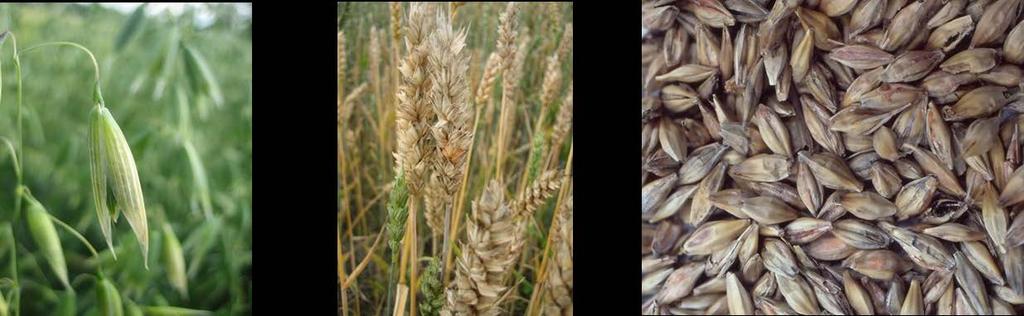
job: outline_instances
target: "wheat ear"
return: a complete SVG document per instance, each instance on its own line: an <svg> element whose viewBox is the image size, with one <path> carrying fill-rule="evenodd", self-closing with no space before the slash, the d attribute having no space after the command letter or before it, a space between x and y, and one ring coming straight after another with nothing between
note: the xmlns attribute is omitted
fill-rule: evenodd
<svg viewBox="0 0 1024 316"><path fill-rule="evenodd" d="M402 36L401 29L401 2L390 2L389 5L390 20L390 24L392 32L392 39L395 44L395 48L399 48L397 43L401 41ZM398 54L397 50L395 53Z"/></svg>
<svg viewBox="0 0 1024 316"><path fill-rule="evenodd" d="M498 41L497 50L501 60L503 77L501 107L499 118L499 125L497 146L495 158L496 162L496 176L499 181L503 179L503 175L502 168L504 152L504 140L508 126L506 124L508 113L513 105L512 95L515 87L514 83L518 80L518 75L512 73L517 48L516 44L517 32L517 16L518 12L514 2L510 2L507 6L505 11L499 18Z"/></svg>
<svg viewBox="0 0 1024 316"><path fill-rule="evenodd" d="M441 275L440 266L439 262L436 258L426 257L422 259L429 261L422 276L420 284L420 290L423 295L424 299L419 305L420 312L424 315L429 316L438 315L445 302L442 284L440 279Z"/></svg>
<svg viewBox="0 0 1024 316"><path fill-rule="evenodd" d="M432 27L433 7L429 4L411 3L405 34L405 41L408 52L399 67L402 78L398 94L398 105L396 109L396 130L397 138L396 165L405 175L412 196L418 196L428 167L428 163L433 151L432 140L429 136L430 125L434 115L426 96L430 86L430 79L427 73L427 55L425 41Z"/></svg>
<svg viewBox="0 0 1024 316"><path fill-rule="evenodd" d="M547 165L549 166L557 157L561 147L569 133L573 122L573 86L570 80L569 90L559 109L554 125L552 127L551 137L552 145L550 148L550 153Z"/></svg>
<svg viewBox="0 0 1024 316"><path fill-rule="evenodd" d="M433 166L434 173L446 201L451 199L458 189L469 146L473 132L471 126L473 115L467 100L468 89L465 76L468 68L468 58L463 49L465 45L465 30L454 31L446 15L438 14L437 19L437 28L429 43L429 67L433 85L428 97L438 120L431 129L436 145L436 153Z"/></svg>
<svg viewBox="0 0 1024 316"><path fill-rule="evenodd" d="M434 238L439 238L443 235L444 223L444 210L446 202L446 194L443 189L439 178L435 175L430 178L424 190L424 215L427 224ZM440 245L434 245L434 255Z"/></svg>
<svg viewBox="0 0 1024 316"><path fill-rule="evenodd" d="M343 108L344 89L345 73L346 72L345 37L343 31L339 31L337 37L338 44L337 48L338 58L338 68L337 72L338 88L338 99L339 117L342 117L341 112Z"/></svg>
<svg viewBox="0 0 1024 316"><path fill-rule="evenodd" d="M542 307L544 315L572 315L573 271L573 239L572 235L573 227L573 211L572 196L570 195L557 213L557 219L553 225L558 225L553 238L552 260L548 262L547 277L545 284L544 301Z"/></svg>
<svg viewBox="0 0 1024 316"><path fill-rule="evenodd" d="M564 142L564 138L568 135L568 131L572 127L573 111L573 89L572 82L570 82L568 93L559 109L555 123L552 128L552 138L556 145L560 145Z"/></svg>
<svg viewBox="0 0 1024 316"><path fill-rule="evenodd" d="M446 293L446 304L440 315L493 315L499 312L498 306L508 287L504 285L504 280L517 259L519 251L523 244L522 235L525 226L515 218L515 214L504 199L503 187L497 180L491 180L478 200L473 202L473 210L466 224L466 234L461 253L456 262L456 274L451 286Z"/></svg>
<svg viewBox="0 0 1024 316"><path fill-rule="evenodd" d="M560 91L561 77L561 64L557 52L547 58L546 70L544 76L541 97L542 105L541 118L545 115L546 110L557 96Z"/></svg>
<svg viewBox="0 0 1024 316"><path fill-rule="evenodd" d="M453 199L459 188L467 161L468 152L473 134L472 123L473 115L468 102L468 87L466 81L466 75L468 68L468 55L464 52L466 29L454 30L448 15L440 13L437 16L437 27L429 42L429 58L430 72L433 84L429 97L437 118L432 130L436 145L433 173L431 183L436 183L440 189L431 191L432 195L439 193L444 195L431 197L435 201L443 201L444 207L426 210L425 214L429 212L434 219L443 215L442 225L431 227L436 235L439 231L443 235L441 251L445 256L450 249L451 238L448 229L451 218Z"/></svg>
<svg viewBox="0 0 1024 316"><path fill-rule="evenodd" d="M501 61L500 57L496 52L492 52L487 59L483 73L481 77L480 83L476 91L475 100L477 106L483 106L490 103L491 92L492 92L494 82L501 68ZM484 113L490 113L488 110Z"/></svg>
<svg viewBox="0 0 1024 316"><path fill-rule="evenodd" d="M429 90L430 82L427 72L427 54L425 42L433 28L434 5L427 3L411 3L404 37L408 52L398 69L403 77L398 93L398 105L396 109L396 131L398 142L395 154L396 162L396 173L404 175L411 197L409 205L411 209L406 220L411 229L410 242L406 245L413 251L403 252L412 258L410 276L413 285L415 284L417 267L415 246L416 228L416 197L420 195L421 188L433 155L433 142L429 135L431 122L434 114L429 105L426 95ZM388 299L388 310L402 310L402 305L392 307L394 300ZM411 313L415 313L415 295L410 299ZM406 255L402 255L402 260L406 261Z"/></svg>
<svg viewBox="0 0 1024 316"><path fill-rule="evenodd" d="M561 80L560 64L557 53L553 53L547 59L547 64L544 76L541 97L541 107L537 114L536 123L534 124L530 149L527 162L526 172L521 179L518 189L522 191L526 184L532 182L535 178L542 164L545 163L543 155L547 152L544 148L548 144L546 128L548 110L559 91Z"/></svg>
<svg viewBox="0 0 1024 316"><path fill-rule="evenodd" d="M518 215L527 218L533 215L536 210L541 207L552 194L557 191L561 184L557 170L547 170L525 190L521 194L519 198L512 202L512 206Z"/></svg>
<svg viewBox="0 0 1024 316"><path fill-rule="evenodd" d="M391 190L387 206L388 216L387 228L388 236L388 245L391 255L391 269L389 269L388 294L388 310L392 310L394 301L392 288L396 285L396 277L400 274L398 262L401 248L401 241L406 232L405 228L408 215L408 206L409 196L407 190L407 182L405 177L400 173L396 175L394 187Z"/></svg>
<svg viewBox="0 0 1024 316"><path fill-rule="evenodd" d="M572 48L573 32L573 23L568 23L565 27L562 36L557 52L559 60L565 61L567 57Z"/></svg>

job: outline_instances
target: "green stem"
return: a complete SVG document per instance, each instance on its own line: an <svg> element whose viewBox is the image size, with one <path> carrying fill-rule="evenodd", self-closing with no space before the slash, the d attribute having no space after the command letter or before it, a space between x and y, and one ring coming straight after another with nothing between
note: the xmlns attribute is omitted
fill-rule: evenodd
<svg viewBox="0 0 1024 316"><path fill-rule="evenodd" d="M94 66L95 74L94 98L94 102L98 103L102 107L104 103L102 97L100 89L100 68L94 54L87 48L77 43L60 41L61 42L54 42L44 43L32 46L19 51L16 56L23 54L36 49L48 46L59 46L61 45L75 47L85 52L90 58Z"/></svg>
<svg viewBox="0 0 1024 316"><path fill-rule="evenodd" d="M11 241L11 248L10 253L11 257L10 272L13 277L16 286L11 294L12 308L15 312L16 316L20 315L20 293L21 285L19 281L17 270L16 241L13 231L13 226L8 231L8 237ZM20 201L20 197L15 199Z"/></svg>
<svg viewBox="0 0 1024 316"><path fill-rule="evenodd" d="M392 255L391 265L389 269L388 276L388 286L387 295L386 306L385 313L393 313L395 294L397 290L397 278L398 272L396 271L398 268L398 256Z"/></svg>
<svg viewBox="0 0 1024 316"><path fill-rule="evenodd" d="M21 188L23 185L22 166L21 161L23 161L21 149L22 147L22 113L21 109L22 99L22 86L20 60L18 56L17 41L14 32L9 32L12 41L13 61L14 59L17 81L17 150L7 141L8 147L12 152L18 183L15 192L15 204L13 220L15 223L19 219L21 207ZM20 311L21 285L18 275L15 237L13 233L13 227L10 228L8 236L12 243L10 253L11 257L10 272L16 284L12 294L11 295L12 307L15 316L20 316ZM0 71L0 78L2 78L2 71ZM0 90L2 90L2 84L0 84Z"/></svg>
<svg viewBox="0 0 1024 316"><path fill-rule="evenodd" d="M62 227L69 231L73 235L79 239L88 249L93 255L97 263L97 269L98 273L102 273L101 265L101 261L97 252L88 240L73 228L56 217L51 214L47 214L51 219L53 221L57 223Z"/></svg>
<svg viewBox="0 0 1024 316"><path fill-rule="evenodd" d="M19 161L16 150L10 140L5 137L0 137L0 139L6 144L13 162L12 162L18 183L20 186L22 182L22 178Z"/></svg>
<svg viewBox="0 0 1024 316"><path fill-rule="evenodd" d="M22 80L20 59L18 53L16 36L13 32L9 35L11 36L14 53L14 59L17 82L17 93L16 97L17 103L17 135L18 169L22 169L21 163L23 160L23 151L22 112ZM15 219L16 221L20 212L20 207L15 207ZM20 206L20 198L16 198L16 205ZM19 181L19 188L24 182Z"/></svg>

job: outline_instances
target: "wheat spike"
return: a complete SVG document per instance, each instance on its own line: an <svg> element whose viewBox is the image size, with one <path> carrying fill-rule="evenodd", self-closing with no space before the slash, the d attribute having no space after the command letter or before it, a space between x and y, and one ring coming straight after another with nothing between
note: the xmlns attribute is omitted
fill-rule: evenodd
<svg viewBox="0 0 1024 316"><path fill-rule="evenodd" d="M429 70L433 85L428 97L437 118L432 130L436 148L433 164L433 173L431 177L428 192L429 204L425 211L429 225L436 235L444 230L443 217L444 207L436 207L440 205L447 206L454 196L459 187L466 161L466 156L472 137L472 114L467 100L468 90L465 76L468 68L468 56L463 50L465 43L465 30L454 30L446 14L437 14L437 28L429 40Z"/></svg>
<svg viewBox="0 0 1024 316"><path fill-rule="evenodd" d="M420 282L420 290L425 299L419 305L419 312L424 315L437 315L444 304L444 292L442 287L440 265L437 259L429 257L425 257L428 261L427 268L425 269Z"/></svg>
<svg viewBox="0 0 1024 316"><path fill-rule="evenodd" d="M543 83L541 97L542 111L540 115L545 115L546 109L557 96L560 88L561 80L561 66L558 53L557 52L548 57Z"/></svg>
<svg viewBox="0 0 1024 316"><path fill-rule="evenodd" d="M516 214L524 217L530 217L540 207L541 207L552 194L557 191L561 183L557 170L549 170L545 172L536 180L521 194L519 198L512 202L513 209L516 211Z"/></svg>
<svg viewBox="0 0 1024 316"><path fill-rule="evenodd" d="M427 73L427 55L425 41L433 25L433 6L429 4L413 3L410 7L405 36L405 41L408 52L399 67L402 78L398 94L398 105L396 111L396 132L398 141L396 155L396 166L404 173L411 193L415 196L419 194L433 149L432 139L428 135L434 113L430 107L426 95L430 87L430 79Z"/></svg>
<svg viewBox="0 0 1024 316"><path fill-rule="evenodd" d="M455 31L446 16L440 13L437 17L438 26L429 43L430 54L428 58L433 85L428 97L438 119L431 130L436 142L437 152L434 168L445 194L449 197L453 196L458 187L472 135L471 122L473 118L467 99L468 90L465 76L468 68L468 57L463 50L465 43L465 30Z"/></svg>
<svg viewBox="0 0 1024 316"><path fill-rule="evenodd" d="M443 213L446 201L446 195L436 174L430 178L424 190L424 215L427 225L430 229L433 235L437 238L443 233L444 225Z"/></svg>
<svg viewBox="0 0 1024 316"><path fill-rule="evenodd" d="M345 97L344 102L345 104L350 105L354 104L360 98L367 88L367 83L364 82L354 88L349 95ZM348 111L343 118L347 121L351 116L351 111Z"/></svg>
<svg viewBox="0 0 1024 316"><path fill-rule="evenodd" d="M567 57L572 48L573 32L573 27L572 23L568 23L565 27L557 51L558 59L562 61L566 60Z"/></svg>
<svg viewBox="0 0 1024 316"><path fill-rule="evenodd" d="M399 173L395 178L395 183L391 190L387 206L388 214L388 221L387 225L388 235L388 246L391 251L391 256L392 260L397 260L399 253L401 240L405 234L406 221L408 212L407 201L408 203L407 180Z"/></svg>
<svg viewBox="0 0 1024 316"><path fill-rule="evenodd" d="M557 29L561 22L562 16L560 7L563 3L555 2L550 2L548 3L544 3L542 8L544 17L543 30L544 35L543 46L540 51L544 54L548 54L554 50L555 38L557 35Z"/></svg>
<svg viewBox="0 0 1024 316"><path fill-rule="evenodd" d="M400 42L402 37L401 30L401 2L390 2L389 5L390 18L390 22L392 33L392 40L396 42Z"/></svg>
<svg viewBox="0 0 1024 316"><path fill-rule="evenodd" d="M344 86L346 66L345 44L345 37L343 31L338 31L338 44L337 48L338 54L338 68L337 73L338 81L338 99L339 117L342 117L343 102L344 94Z"/></svg>
<svg viewBox="0 0 1024 316"><path fill-rule="evenodd" d="M517 18L518 12L515 2L509 2L505 11L500 15L499 20L498 39L497 50L502 60L503 73L510 67L515 54L516 48L517 27L518 23Z"/></svg>
<svg viewBox="0 0 1024 316"><path fill-rule="evenodd" d="M499 55L495 52L491 52L485 65L485 69L481 77L480 83L477 89L475 100L478 107L489 103L490 98L494 82L500 70L500 64L501 60Z"/></svg>
<svg viewBox="0 0 1024 316"><path fill-rule="evenodd" d="M500 311L498 306L508 287L503 283L509 270L513 267L523 244L521 237L525 226L515 219L515 215L504 199L502 186L495 180L491 180L478 200L473 202L473 211L466 224L466 234L461 253L457 260L455 277L451 286L446 293L447 297L446 304L440 315L497 315Z"/></svg>
<svg viewBox="0 0 1024 316"><path fill-rule="evenodd" d="M379 32L375 27L371 27L370 31L369 52L369 80L375 96L378 96L380 91L380 79L378 71L381 63L381 53L379 37Z"/></svg>
<svg viewBox="0 0 1024 316"><path fill-rule="evenodd" d="M550 149L557 152L559 146L564 142L565 138L568 134L569 130L572 126L573 115L573 89L572 82L570 82L568 93L559 109L555 123L552 128L552 140L555 146Z"/></svg>
<svg viewBox="0 0 1024 316"><path fill-rule="evenodd" d="M569 195L557 214L557 230L552 237L553 257L548 262L547 275L545 287L543 310L543 315L572 315L573 271L573 239L572 235L573 227L573 212L572 195Z"/></svg>
<svg viewBox="0 0 1024 316"><path fill-rule="evenodd" d="M512 98L515 88L515 84L518 80L518 74L513 71L516 67L513 67L517 49L516 43L517 35L517 8L514 2L510 2L507 6L505 11L499 18L498 40L497 51L501 59L503 77L501 106L499 120L498 138L496 148L496 172L498 180L503 179L503 167L505 140L509 127L508 123L514 116L509 113L514 102Z"/></svg>

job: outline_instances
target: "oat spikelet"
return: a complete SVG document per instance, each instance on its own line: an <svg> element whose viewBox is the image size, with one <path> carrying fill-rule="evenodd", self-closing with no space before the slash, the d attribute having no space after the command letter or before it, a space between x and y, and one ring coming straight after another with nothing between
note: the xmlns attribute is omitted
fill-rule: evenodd
<svg viewBox="0 0 1024 316"><path fill-rule="evenodd" d="M508 287L504 283L507 273L514 265L523 244L522 235L524 226L519 224L504 198L503 186L493 179L486 187L480 198L473 202L473 211L466 223L466 235L461 248L462 252L456 262L455 276L447 293L447 301L440 315L496 315L500 313L499 304Z"/></svg>
<svg viewBox="0 0 1024 316"><path fill-rule="evenodd" d="M485 69L481 77L481 80L475 96L476 105L481 106L489 104L490 99L494 83L498 74L501 69L501 61L500 56L495 52L491 52L485 65Z"/></svg>
<svg viewBox="0 0 1024 316"><path fill-rule="evenodd" d="M573 227L573 209L572 196L569 195L557 214L557 229L552 237L553 256L548 263L544 297L543 315L572 315L573 305L572 301L573 285L573 239L572 235Z"/></svg>
<svg viewBox="0 0 1024 316"><path fill-rule="evenodd" d="M535 211L542 206L553 193L557 191L561 183L558 170L550 170L545 172L528 187L512 204L516 214L526 217L532 216Z"/></svg>
<svg viewBox="0 0 1024 316"><path fill-rule="evenodd" d="M428 134L434 114L428 102L427 93L430 87L430 78L427 74L427 55L425 41L433 25L433 8L430 4L412 3L410 7L405 36L405 41L408 53L400 64L401 82L398 94L398 102L396 113L397 152L395 152L396 166L405 175L411 195L418 195L428 166L428 159L432 154L434 147Z"/></svg>
<svg viewBox="0 0 1024 316"><path fill-rule="evenodd" d="M105 168L99 168L100 172L105 170L104 181L109 183L119 208L126 218L140 245L145 267L148 271L148 224L144 198L139 179L137 167L131 150L121 129L112 115L106 107L99 105L94 108L92 116L95 132L91 134L95 137L90 141L97 144L93 147L103 152L98 155L90 155L94 157L99 156L103 161L95 164L105 163ZM94 181L95 190L98 181ZM98 183L101 187L107 183ZM117 216L115 212L114 218L116 223ZM101 193L106 194L105 190Z"/></svg>

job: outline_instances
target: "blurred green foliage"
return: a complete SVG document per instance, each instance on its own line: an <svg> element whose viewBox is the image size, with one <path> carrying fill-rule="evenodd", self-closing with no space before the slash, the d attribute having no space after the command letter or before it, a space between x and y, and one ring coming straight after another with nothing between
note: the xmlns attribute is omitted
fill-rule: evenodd
<svg viewBox="0 0 1024 316"><path fill-rule="evenodd" d="M64 46L44 47L21 55L22 79L24 183L49 212L81 233L99 252L99 265L107 278L117 287L127 308L158 311L167 306L209 311L217 315L250 314L251 297L252 52L251 18L239 15L232 6L251 6L246 4L203 5L217 17L208 27L194 23L195 11L188 10L183 14L131 15L93 4L1 4L0 9L0 30L11 30L20 49L47 42L64 41L79 43L93 52L100 63L103 99L121 126L134 154L149 216L150 238L150 269L144 269L140 249L124 219L114 224L114 249L107 248L99 228L91 196L88 144L88 115L92 105L93 66L85 52ZM0 291L15 313L14 292L20 292L20 312L25 315L54 314L61 309L76 315L96 315L97 263L85 246L66 230L58 229L74 293L64 290L32 243L23 218L13 223L16 180L12 161L6 153L0 159L0 232L13 228L13 234L0 234L0 240L14 235L13 253L7 240L0 241ZM0 103L0 136L17 139L17 79L14 69L11 37L0 48L3 82ZM167 221L181 241L188 273L188 297L180 295L171 285L163 266L161 224ZM116 262L110 252L117 251Z"/></svg>

